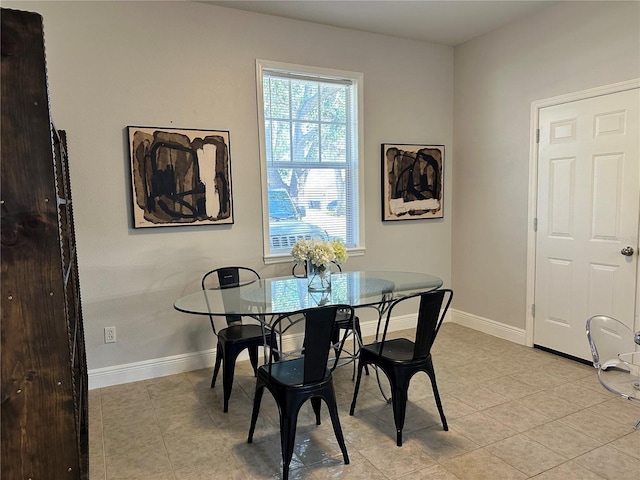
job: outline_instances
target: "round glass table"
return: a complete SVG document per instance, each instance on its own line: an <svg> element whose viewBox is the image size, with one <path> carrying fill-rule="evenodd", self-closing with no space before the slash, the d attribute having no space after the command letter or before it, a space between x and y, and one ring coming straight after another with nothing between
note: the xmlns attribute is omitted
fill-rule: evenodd
<svg viewBox="0 0 640 480"><path fill-rule="evenodd" d="M292 276L262 279L235 287L216 289L201 290L183 297L175 301L174 308L179 311L192 314L221 316L233 314L257 316L268 315L280 315L318 306L337 304L345 304L354 307L378 307L398 297L433 290L442 286L442 280L438 277L422 273L390 271L355 271L332 274L331 287L330 291L314 292L308 290L307 279Z"/></svg>

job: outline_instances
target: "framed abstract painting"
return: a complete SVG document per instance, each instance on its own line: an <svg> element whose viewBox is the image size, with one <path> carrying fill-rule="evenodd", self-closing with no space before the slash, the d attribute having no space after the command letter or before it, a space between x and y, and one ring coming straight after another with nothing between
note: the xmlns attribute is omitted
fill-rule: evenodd
<svg viewBox="0 0 640 480"><path fill-rule="evenodd" d="M131 167L134 228L165 226L228 224L234 223L229 140L229 131L128 126L128 133Z"/></svg>
<svg viewBox="0 0 640 480"><path fill-rule="evenodd" d="M443 199L444 145L388 144L382 144L382 221L391 221L443 218Z"/></svg>

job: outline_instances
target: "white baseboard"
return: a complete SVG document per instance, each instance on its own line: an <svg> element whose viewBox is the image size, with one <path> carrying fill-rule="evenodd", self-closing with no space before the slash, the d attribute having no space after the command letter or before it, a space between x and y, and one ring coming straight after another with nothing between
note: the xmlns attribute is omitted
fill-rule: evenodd
<svg viewBox="0 0 640 480"><path fill-rule="evenodd" d="M216 348L208 350L130 363L88 370L88 382L90 390L105 387L181 373L204 368L212 368L215 361ZM415 322L415 316L407 315L405 316L397 317L392 320L393 331L412 327ZM363 336L370 336L375 335L377 321L372 320L360 323ZM301 345L302 334L293 334L285 337L285 349ZM246 350L238 356L238 361L249 360L248 352Z"/></svg>
<svg viewBox="0 0 640 480"><path fill-rule="evenodd" d="M525 336L525 330L472 314L460 311L451 308L448 313L451 316L449 321L490 335L522 345L526 345Z"/></svg>
<svg viewBox="0 0 640 480"><path fill-rule="evenodd" d="M88 384L89 390L170 375L210 367L214 365L216 349L209 350L153 359L131 363L88 370Z"/></svg>
<svg viewBox="0 0 640 480"><path fill-rule="evenodd" d="M414 327L416 322L416 314L410 314L408 315L396 316L391 319L389 325L389 331L396 331ZM376 320L364 321L361 318L360 325L363 338L364 337L373 336L376 334L377 322Z"/></svg>
<svg viewBox="0 0 640 480"><path fill-rule="evenodd" d="M88 370L89 390L181 373L204 368L211 368L215 360L216 349L209 350L147 360L138 362ZM516 343L524 345L525 340L524 330L513 327L475 315L450 309L447 314L444 322L452 322ZM415 327L415 315L411 314L395 317L390 321L390 332ZM375 320L361 322L361 330L364 337L375 335L377 323ZM285 348L301 343L302 334L295 334L285 337L286 343ZM248 355L246 351L239 355L238 360L248 360Z"/></svg>

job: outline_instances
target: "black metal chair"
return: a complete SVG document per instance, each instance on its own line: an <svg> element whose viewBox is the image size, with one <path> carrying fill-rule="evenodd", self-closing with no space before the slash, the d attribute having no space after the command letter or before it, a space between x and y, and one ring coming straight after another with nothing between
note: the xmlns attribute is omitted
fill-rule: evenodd
<svg viewBox="0 0 640 480"><path fill-rule="evenodd" d="M249 324L243 323L243 315L226 315L226 327L220 329L216 328L214 316L209 315L211 326L217 338L216 360L210 388L214 388L221 364L223 364L223 394L224 400L223 411L228 413L228 406L233 384L236 359L243 350L248 349L251 364L257 376L258 348L266 344L275 347L275 339L270 329L257 323ZM253 269L246 267L231 266L218 268L205 273L200 284L203 290L213 288L223 289L251 283L260 279L259 274Z"/></svg>
<svg viewBox="0 0 640 480"><path fill-rule="evenodd" d="M332 338L336 357L335 367L344 365L353 362L353 367L352 382L355 378L356 370L356 365L355 361L357 360L359 351L362 345L362 336L359 317L356 315L351 315L347 312L338 311ZM292 275L298 278L307 278L306 264L295 262L292 268ZM345 350L344 347L349 336L352 336L352 351ZM341 364L337 362L341 356L345 356L349 359ZM342 272L340 265L334 262L339 272ZM368 369L365 369L366 374L369 374ZM341 331L343 332L341 340Z"/></svg>
<svg viewBox="0 0 640 480"><path fill-rule="evenodd" d="M321 400L324 400L328 408L336 437L342 452L345 464L350 464L339 419L332 377L333 366L328 364L335 321L338 310L349 311L353 316L353 308L343 305L330 305L291 313L276 319L272 326L273 334L279 337L282 346L282 335L295 325L304 324L304 338L309 340L296 349L287 349L287 352L270 350L268 364L261 366L258 370L253 409L248 439L248 443L252 443L264 388L269 390L277 403L280 415L280 429L283 466L283 479L288 479L290 464L295 444L296 427L299 410L306 400L310 399L316 418L316 424L320 425Z"/></svg>
<svg viewBox="0 0 640 480"><path fill-rule="evenodd" d="M453 291L446 289L407 296L394 301L388 309L381 340L363 346L360 351L357 379L349 415L354 413L363 367L369 363L378 367L388 376L391 387L392 404L397 436L397 445L402 446L402 430L404 425L409 383L414 374L420 371L425 372L430 378L437 407L440 415L444 430L448 431L448 427L437 387L436 378L431 355L431 348L452 299ZM397 305L416 297L420 297L420 303L414 340L404 338L387 339L387 331L393 311Z"/></svg>

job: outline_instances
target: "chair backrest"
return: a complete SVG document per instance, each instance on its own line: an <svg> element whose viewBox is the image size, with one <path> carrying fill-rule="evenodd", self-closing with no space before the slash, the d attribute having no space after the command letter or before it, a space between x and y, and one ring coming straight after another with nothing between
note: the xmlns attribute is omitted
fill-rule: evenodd
<svg viewBox="0 0 640 480"><path fill-rule="evenodd" d="M441 289L433 291L411 295L393 301L387 313L384 329L381 342L385 343L389 324L394 310L398 305L402 303L418 297L420 300L414 339L414 347L413 358L414 360L426 358L429 354L432 346L449 307L453 296L453 291L449 289Z"/></svg>
<svg viewBox="0 0 640 480"><path fill-rule="evenodd" d="M299 278L307 278L307 269L306 262L299 262L295 261L292 267L292 276ZM337 268L339 272L343 272L341 267L337 262L332 262Z"/></svg>
<svg viewBox="0 0 640 480"><path fill-rule="evenodd" d="M592 355L594 367L598 369L616 366L621 364L620 354L628 354L637 351L638 347L634 341L634 332L624 324L618 320L608 316L602 315L597 315L588 319L586 323L586 332Z"/></svg>
<svg viewBox="0 0 640 480"><path fill-rule="evenodd" d="M304 358L303 379L303 384L310 384L322 381L333 366L328 366L330 350L332 346L333 332L337 311L348 312L352 317L354 313L352 306L346 305L330 305L321 307L306 309L281 316L274 321L271 326L273 332L280 337L279 341L280 349L277 353L279 358L278 362L284 362L298 358ZM288 332L300 330L294 326L304 324L304 338L301 345L287 349L283 347L282 336ZM270 351L268 364L270 373L274 360L274 351ZM338 360L334 358L334 363Z"/></svg>
<svg viewBox="0 0 640 480"><path fill-rule="evenodd" d="M240 266L228 266L214 269L208 272L202 277L201 286L202 290L211 289L222 289L244 285L254 282L260 279L260 274L251 268ZM227 315L226 320L228 325L238 324L242 322L242 317L239 315ZM210 316L214 330L215 332L215 327L213 322L213 318Z"/></svg>

